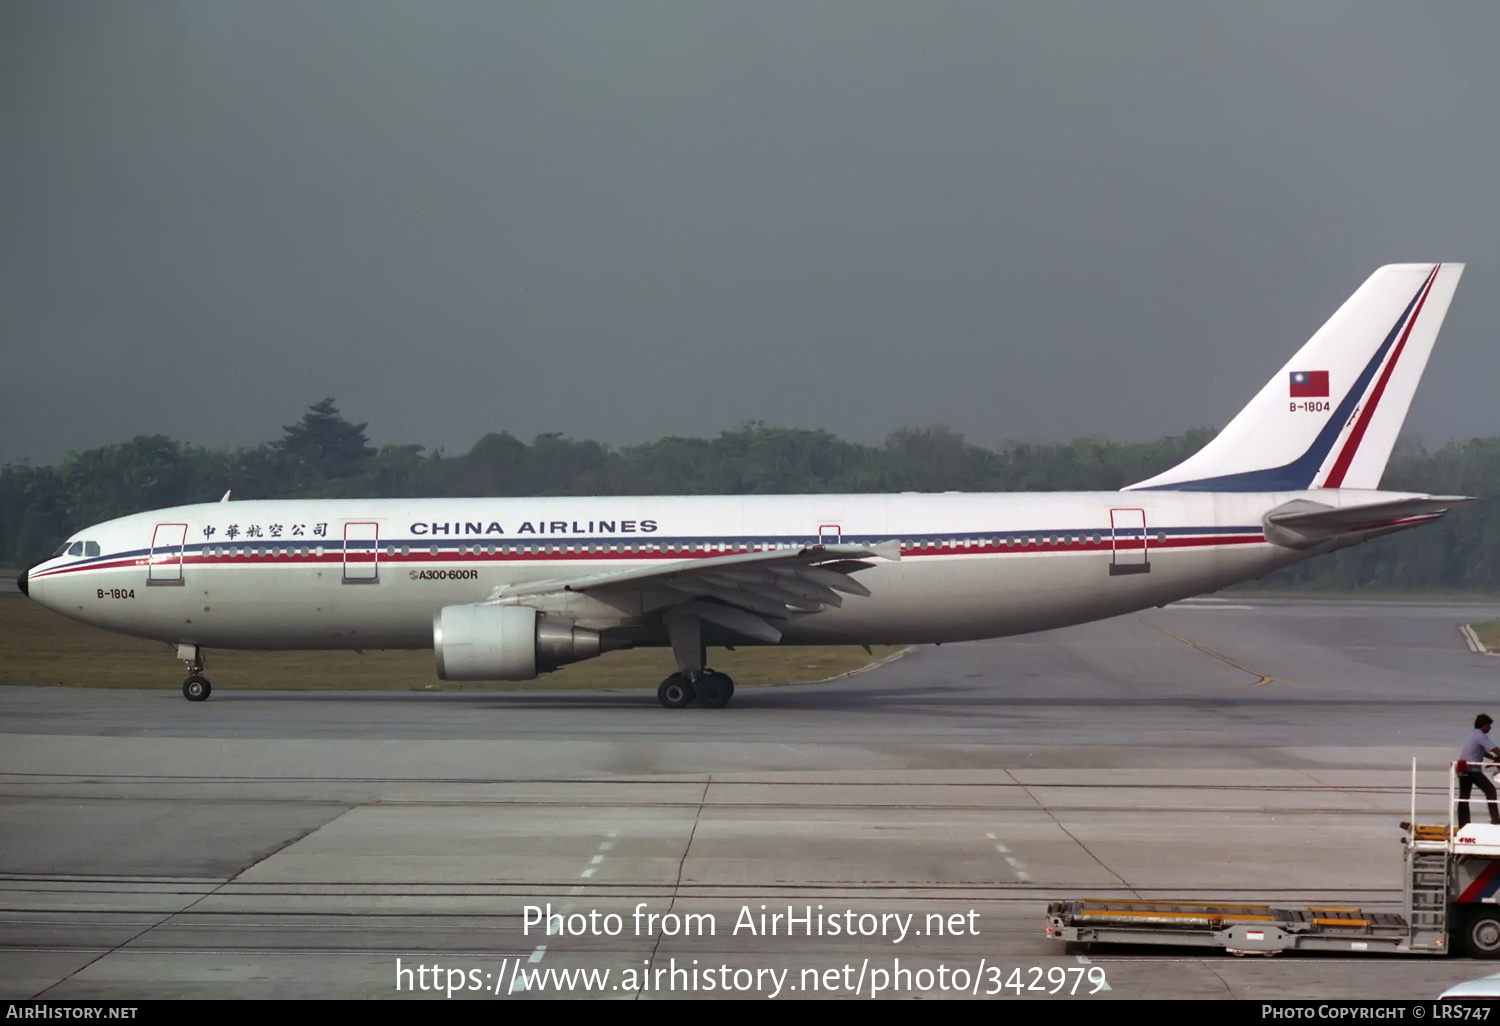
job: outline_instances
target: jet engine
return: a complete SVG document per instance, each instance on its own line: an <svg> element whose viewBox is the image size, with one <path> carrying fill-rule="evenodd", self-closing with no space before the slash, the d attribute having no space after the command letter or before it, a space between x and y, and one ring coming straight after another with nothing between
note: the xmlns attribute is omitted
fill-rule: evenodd
<svg viewBox="0 0 1500 1026"><path fill-rule="evenodd" d="M526 606L466 604L445 607L434 614L433 633L437 678L444 680L528 680L569 663L591 658L616 645L604 644L598 631L576 627L572 621L548 615Z"/></svg>

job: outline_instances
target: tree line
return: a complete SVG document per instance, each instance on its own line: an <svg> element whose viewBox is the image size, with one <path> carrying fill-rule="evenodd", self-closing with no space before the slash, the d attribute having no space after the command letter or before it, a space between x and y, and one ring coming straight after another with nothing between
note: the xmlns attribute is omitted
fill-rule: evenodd
<svg viewBox="0 0 1500 1026"><path fill-rule="evenodd" d="M526 443L505 432L485 434L465 455L450 455L418 445L370 446L365 424L350 423L329 398L315 404L278 439L256 447L219 450L186 445L163 436L146 436L69 455L51 467L11 464L0 470L0 562L26 567L50 554L73 531L101 520L158 507L215 501L231 488L235 498L813 493L826 492L1114 490L1177 464L1214 435L1208 428L1142 443L1115 443L1088 438L1053 444L1018 443L987 450L942 427L898 430L877 446L846 441L826 431L748 424L712 438L669 437L639 445L617 447L545 433ZM1321 589L1500 591L1500 523L1491 500L1500 490L1500 437L1449 444L1434 452L1404 441L1393 455L1382 487L1479 497L1432 525L1310 561L1267 578L1264 585Z"/></svg>

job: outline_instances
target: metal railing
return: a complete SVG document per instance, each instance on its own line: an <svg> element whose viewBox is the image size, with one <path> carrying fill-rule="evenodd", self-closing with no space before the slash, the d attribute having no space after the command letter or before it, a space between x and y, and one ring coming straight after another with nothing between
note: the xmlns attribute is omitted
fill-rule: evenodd
<svg viewBox="0 0 1500 1026"><path fill-rule="evenodd" d="M1477 820L1473 813L1476 801L1485 807L1492 802L1500 803L1500 797L1492 800L1479 786L1473 786L1467 799L1460 798L1462 777L1471 774L1481 776L1495 786L1494 778L1500 773L1500 763L1485 761L1478 763L1467 763L1461 759L1450 764L1448 776L1448 827L1451 835L1459 830L1458 815L1460 804L1467 805L1468 821L1488 822L1488 808L1484 808L1485 820ZM1413 824L1415 824L1415 798L1416 760L1413 758L1412 793ZM1495 789L1500 795L1500 788Z"/></svg>

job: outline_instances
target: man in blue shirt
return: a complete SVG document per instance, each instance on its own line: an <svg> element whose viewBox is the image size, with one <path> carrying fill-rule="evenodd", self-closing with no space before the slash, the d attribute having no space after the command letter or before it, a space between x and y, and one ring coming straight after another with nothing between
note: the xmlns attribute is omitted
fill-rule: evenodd
<svg viewBox="0 0 1500 1026"><path fill-rule="evenodd" d="M1487 714L1480 714L1475 721L1474 728L1463 743L1459 757L1459 776L1458 829L1470 822L1469 801L1472 788L1476 786L1486 795L1491 824L1500 825L1500 810L1497 806L1497 796L1495 787L1484 775L1482 765L1487 758L1496 761L1500 761L1500 751L1487 735L1494 721Z"/></svg>

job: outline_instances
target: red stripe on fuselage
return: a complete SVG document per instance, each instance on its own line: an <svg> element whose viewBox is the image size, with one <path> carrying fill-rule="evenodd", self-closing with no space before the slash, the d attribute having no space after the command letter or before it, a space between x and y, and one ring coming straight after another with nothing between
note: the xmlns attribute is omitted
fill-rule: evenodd
<svg viewBox="0 0 1500 1026"><path fill-rule="evenodd" d="M147 565L149 560L144 557L119 559L81 565L71 565L53 568L39 572L28 572L28 579L33 581L47 577L105 569L116 569Z"/></svg>
<svg viewBox="0 0 1500 1026"><path fill-rule="evenodd" d="M542 551L525 553L505 552L487 553L474 546L471 552L443 549L435 556L428 550L392 554L380 553L378 560L353 560L350 565L389 564L429 564L435 562L474 561L499 563L636 561L703 559L758 551L751 545L710 552L697 551L689 547L665 545L655 552ZM1110 552L1115 549L1131 552L1140 550L1139 540L1126 539L1118 546L1107 540L1100 542L1041 541L1011 545L944 545L903 547L902 558L941 556L1058 553ZM207 556L200 554L186 554L181 563L182 567L340 565L345 562L342 551L334 550L323 555L261 554ZM1235 534L1148 539L1147 550L1197 548L1265 543L1264 535ZM149 566L146 556L81 565L62 566L32 575L32 580L97 571Z"/></svg>

